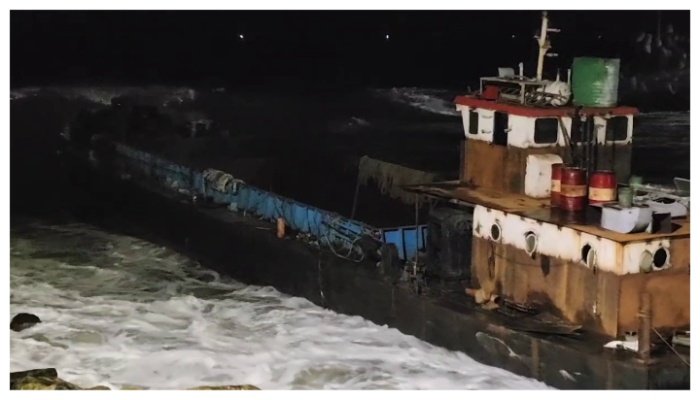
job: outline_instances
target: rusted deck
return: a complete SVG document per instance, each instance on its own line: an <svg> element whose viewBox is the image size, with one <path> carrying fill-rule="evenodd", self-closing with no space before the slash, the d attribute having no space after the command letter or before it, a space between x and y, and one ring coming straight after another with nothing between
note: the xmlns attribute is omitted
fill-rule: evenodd
<svg viewBox="0 0 700 400"><path fill-rule="evenodd" d="M541 200L519 195L505 193L485 188L475 188L462 184L458 181L446 181L419 185L405 186L404 189L411 192L449 200L453 199L458 201L487 207L513 213L544 208L549 208L549 200Z"/></svg>
<svg viewBox="0 0 700 400"><path fill-rule="evenodd" d="M535 199L522 195L500 192L489 189L470 186L455 180L403 187L408 191L458 203L465 203L469 205L478 205L518 215L539 221L573 229L620 243L669 238L685 238L690 236L690 218L679 219L673 220L675 231L668 233L643 233L626 234L607 230L601 227L599 220L583 213L573 218L571 213L564 213L560 209L551 207L549 199Z"/></svg>

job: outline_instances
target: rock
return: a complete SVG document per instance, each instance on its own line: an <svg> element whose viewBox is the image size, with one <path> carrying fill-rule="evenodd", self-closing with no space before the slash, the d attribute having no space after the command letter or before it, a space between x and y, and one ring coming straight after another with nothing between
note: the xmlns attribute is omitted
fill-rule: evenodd
<svg viewBox="0 0 700 400"><path fill-rule="evenodd" d="M37 324L42 322L39 317L33 314L27 313L18 313L11 321L10 329L17 332L30 328Z"/></svg>
<svg viewBox="0 0 700 400"><path fill-rule="evenodd" d="M34 369L25 371L13 372L10 373L10 381L11 385L16 381L22 379L26 377L40 377L57 378L58 376L56 368L46 368L44 369Z"/></svg>
<svg viewBox="0 0 700 400"><path fill-rule="evenodd" d="M76 390L80 388L62 380L58 378L57 370L53 368L47 368L45 369L37 369L10 373L10 390Z"/></svg>
<svg viewBox="0 0 700 400"><path fill-rule="evenodd" d="M29 376L16 381L13 388L11 383L11 389L16 390L83 390L81 387L65 381L59 378L37 377Z"/></svg>
<svg viewBox="0 0 700 400"><path fill-rule="evenodd" d="M10 373L10 390L110 390L108 386L101 385L89 388L84 388L58 378L57 370L53 368L48 368L44 369L37 369ZM224 385L222 386L203 386L187 389L188 390L261 390L257 387L252 385ZM120 390L145 390L146 388L135 386L124 386Z"/></svg>
<svg viewBox="0 0 700 400"><path fill-rule="evenodd" d="M186 390L261 390L257 387L252 385L229 385L225 386L201 386L192 388Z"/></svg>
<svg viewBox="0 0 700 400"><path fill-rule="evenodd" d="M86 389L87 390L112 390L109 387L101 385L99 385L94 387Z"/></svg>

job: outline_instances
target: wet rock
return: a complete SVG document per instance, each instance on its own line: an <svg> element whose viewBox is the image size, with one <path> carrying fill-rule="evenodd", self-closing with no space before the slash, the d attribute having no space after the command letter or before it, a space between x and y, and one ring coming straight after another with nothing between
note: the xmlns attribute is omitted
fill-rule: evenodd
<svg viewBox="0 0 700 400"><path fill-rule="evenodd" d="M10 373L10 378L11 382L15 380L21 379L27 377L33 377L31 376L42 377L57 378L58 374L56 368L46 368L42 369L35 369Z"/></svg>
<svg viewBox="0 0 700 400"><path fill-rule="evenodd" d="M83 388L58 378L40 377L34 377L31 376L15 381L14 386L11 382L11 390L83 390Z"/></svg>
<svg viewBox="0 0 700 400"><path fill-rule="evenodd" d="M10 390L40 390L49 386L54 388L46 390L57 390L58 376L57 372L55 368L47 368L43 369L36 369L10 373Z"/></svg>
<svg viewBox="0 0 700 400"><path fill-rule="evenodd" d="M27 313L18 313L11 321L10 330L18 332L30 328L37 324L42 322L39 317L33 314Z"/></svg>
<svg viewBox="0 0 700 400"><path fill-rule="evenodd" d="M110 390L108 386L101 385L89 388L84 388L58 378L58 374L55 368L48 368L44 369L37 369L10 373L10 390ZM261 390L257 387L252 385L223 385L221 386L203 386L187 389L185 390ZM124 386L120 390L143 390L147 388L137 386Z"/></svg>
<svg viewBox="0 0 700 400"><path fill-rule="evenodd" d="M259 388L253 385L226 385L224 386L203 386L187 389L188 390L260 390Z"/></svg>

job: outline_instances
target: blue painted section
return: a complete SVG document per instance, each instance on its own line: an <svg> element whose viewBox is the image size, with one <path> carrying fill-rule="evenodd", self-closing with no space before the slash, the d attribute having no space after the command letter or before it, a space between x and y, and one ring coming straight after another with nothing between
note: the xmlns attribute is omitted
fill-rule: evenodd
<svg viewBox="0 0 700 400"><path fill-rule="evenodd" d="M120 156L117 163L122 172L135 173L157 181L165 188L185 190L191 194L203 195L212 199L215 203L229 205L261 219L273 222L282 217L289 227L296 231L313 235L324 245L333 246L337 253L348 254L357 249L353 243L363 236L368 235L387 244L395 244L399 251L399 257L404 260L414 258L418 249L425 246L427 234L427 226L419 226L418 244L416 241L416 226L384 228L376 228L358 221L352 220L335 213L319 209L275 194L244 183L237 184L228 192L217 191L207 185L202 172L169 161L154 155L118 143L116 151Z"/></svg>
<svg viewBox="0 0 700 400"><path fill-rule="evenodd" d="M419 233L417 237L416 232L416 227L412 226L393 228L385 228L381 230L382 234L382 241L386 243L392 243L397 246L400 258L404 260L414 258L416 255L416 249L425 248L425 244L427 240L427 226L421 224L418 228ZM415 244L417 240L419 244Z"/></svg>

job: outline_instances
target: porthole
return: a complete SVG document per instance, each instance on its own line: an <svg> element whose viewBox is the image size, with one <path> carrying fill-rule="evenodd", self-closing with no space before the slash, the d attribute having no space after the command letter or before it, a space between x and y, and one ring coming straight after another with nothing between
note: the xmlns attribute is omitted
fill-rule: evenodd
<svg viewBox="0 0 700 400"><path fill-rule="evenodd" d="M669 264L670 258L670 253L668 249L664 247L660 247L655 251L653 253L647 250L643 252L640 258L640 271L647 273L651 272L653 270L658 270L666 268Z"/></svg>
<svg viewBox="0 0 700 400"><path fill-rule="evenodd" d="M537 248L538 240L537 235L533 232L530 231L525 234L525 249L527 254L531 256L533 254L534 254Z"/></svg>
<svg viewBox="0 0 700 400"><path fill-rule="evenodd" d="M490 237L494 242L498 242L501 240L502 232L500 225L498 223L494 223L491 227L490 232Z"/></svg>
<svg viewBox="0 0 700 400"><path fill-rule="evenodd" d="M653 257L652 261L652 265L654 269L661 269L667 267L670 261L670 253L668 249L664 247L661 247L655 251Z"/></svg>
<svg viewBox="0 0 700 400"><path fill-rule="evenodd" d="M581 259L584 265L590 268L595 268L597 262L596 253L590 244L586 244L582 247L581 254Z"/></svg>

